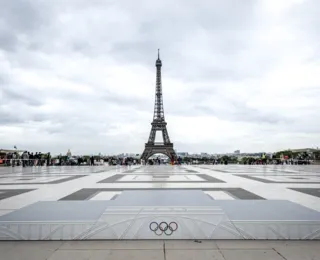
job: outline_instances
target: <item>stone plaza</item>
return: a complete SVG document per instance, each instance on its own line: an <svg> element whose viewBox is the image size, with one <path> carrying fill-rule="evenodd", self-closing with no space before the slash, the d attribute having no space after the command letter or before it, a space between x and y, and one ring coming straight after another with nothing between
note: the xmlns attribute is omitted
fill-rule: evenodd
<svg viewBox="0 0 320 260"><path fill-rule="evenodd" d="M16 168L7 167L0 168L0 236L1 240L62 240L123 239L309 239L320 239L320 166L265 166L223 165L173 166L169 165L151 166L138 166L126 167L120 166L97 166L93 167L79 166ZM159 227L151 222L160 224L162 221L175 226L173 231L165 225L156 232L151 230Z"/></svg>
<svg viewBox="0 0 320 260"><path fill-rule="evenodd" d="M80 166L34 167L27 168L17 167L0 167L0 240L0 251L8 254L6 259L18 259L15 249L28 250L38 244L49 248L44 255L52 254L52 258L42 258L37 256L33 259L63 259L64 250L67 246L68 253L78 255L77 250L81 248L96 254L93 249L106 250L107 256L113 249L120 255L107 258L73 258L77 259L121 259L122 249L128 249L135 252L132 257L142 257L138 249L146 250L146 258L164 259L162 248L166 246L168 253L165 259L178 259L187 254L185 250L195 249L193 258L218 259L236 259L235 248L244 254L242 260L249 254L241 251L249 248L252 256L262 259L292 259L300 254L311 254L310 259L320 259L319 245L318 241L310 241L300 242L291 240L318 240L320 236L320 167L312 165L301 166L285 165L166 165L138 166ZM310 249L294 253L297 246L302 246ZM38 240L26 244L21 240ZM56 240L68 240L63 243ZM251 248L260 249L251 252ZM65 259L72 259L69 254ZM52 240L47 242L39 240Z"/></svg>

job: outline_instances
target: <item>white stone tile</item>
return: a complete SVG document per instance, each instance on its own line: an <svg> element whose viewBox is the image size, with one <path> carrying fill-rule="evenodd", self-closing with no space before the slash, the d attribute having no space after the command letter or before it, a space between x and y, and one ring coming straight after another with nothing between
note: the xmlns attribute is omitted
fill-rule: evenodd
<svg viewBox="0 0 320 260"><path fill-rule="evenodd" d="M190 175L192 174L188 175L190 174L183 176L189 181L207 181L203 179L196 175Z"/></svg>

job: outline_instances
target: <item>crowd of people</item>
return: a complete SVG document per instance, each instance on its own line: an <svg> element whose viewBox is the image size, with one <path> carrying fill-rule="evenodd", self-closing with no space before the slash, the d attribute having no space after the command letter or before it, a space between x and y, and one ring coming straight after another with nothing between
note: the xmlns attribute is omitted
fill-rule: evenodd
<svg viewBox="0 0 320 260"><path fill-rule="evenodd" d="M37 152L35 153L27 151L21 152L13 152L0 155L0 165L13 167L18 166L26 167L41 166L50 166L79 165L90 165L90 166L103 164L114 165L127 166L140 164L145 165L152 165L169 164L167 163L181 165L183 161L181 157L176 158L172 158L169 160L164 160L159 158L159 157L146 160L130 157L112 157L88 156L63 156L61 155L53 157L51 156L50 152L46 153Z"/></svg>
<svg viewBox="0 0 320 260"><path fill-rule="evenodd" d="M50 152L46 153L36 152L36 153L25 151L23 153L13 152L0 155L0 165L16 167L15 166L29 167L36 166L51 166L56 165L54 166L71 165L79 165L83 164L90 165L96 165L94 155L87 159L82 158L84 157L80 157L74 158L60 155L52 158Z"/></svg>
<svg viewBox="0 0 320 260"><path fill-rule="evenodd" d="M38 166L51 165L51 157L50 152L45 154L44 154L40 152L36 152L35 154L32 152L24 151L21 155L17 152L8 153L4 155L0 156L0 159L4 165L13 167L16 166L20 166L22 165L23 167L30 166Z"/></svg>
<svg viewBox="0 0 320 260"><path fill-rule="evenodd" d="M110 157L102 156L104 157L96 156L63 156L61 155L53 157L51 156L50 152L46 153L36 152L36 153L26 151L22 152L12 152L4 154L0 154L0 165L16 167L15 166L29 167L36 166L45 166L84 165L88 165L92 166L105 164L112 165L128 166L133 165L151 165L170 164L174 165L189 164L238 164L257 165L280 164L287 164L291 165L304 164L310 164L311 160L297 160L291 159L285 160L261 158L246 157L239 161L235 162L226 157L215 159L208 159L204 160L192 158L183 158L179 157L175 158L169 158L166 160L159 157L153 158L146 160L130 157Z"/></svg>

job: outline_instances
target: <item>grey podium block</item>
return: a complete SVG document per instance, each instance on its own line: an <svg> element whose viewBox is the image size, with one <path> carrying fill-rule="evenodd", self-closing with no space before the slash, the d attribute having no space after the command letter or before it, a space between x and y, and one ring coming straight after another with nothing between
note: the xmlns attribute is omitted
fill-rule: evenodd
<svg viewBox="0 0 320 260"><path fill-rule="evenodd" d="M230 219L235 220L243 220L248 221L248 220L271 221L320 221L320 212L316 211L295 203L285 200L214 200L211 205L217 206L222 208L226 213Z"/></svg>
<svg viewBox="0 0 320 260"><path fill-rule="evenodd" d="M123 192L118 196L113 205L126 206L133 206L131 205L140 206L177 206L175 205L184 206L205 206L212 205L212 200L203 191L199 190L143 190L137 191L129 190Z"/></svg>
<svg viewBox="0 0 320 260"><path fill-rule="evenodd" d="M320 239L320 213L289 201L279 200L212 200L201 191L174 190L158 191L146 191L125 191L117 200L101 201L48 201L38 202L7 214L0 217L0 240L84 240L107 239ZM149 224L154 221L160 224L163 220L169 223L175 221L180 228L169 236L150 231Z"/></svg>
<svg viewBox="0 0 320 260"><path fill-rule="evenodd" d="M15 211L2 216L0 216L0 222L11 221L93 221L99 218L106 208L108 204L108 201L46 201L42 201L30 205Z"/></svg>

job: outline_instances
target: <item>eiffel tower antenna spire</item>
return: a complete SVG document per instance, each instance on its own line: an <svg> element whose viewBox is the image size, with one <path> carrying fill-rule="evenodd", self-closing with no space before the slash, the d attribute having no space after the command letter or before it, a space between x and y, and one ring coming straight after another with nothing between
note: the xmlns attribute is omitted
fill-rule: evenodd
<svg viewBox="0 0 320 260"><path fill-rule="evenodd" d="M158 50L158 58L156 61L156 83L155 98L154 113L153 120L151 124L152 126L148 141L145 145L145 149L141 157L141 158L146 160L152 155L157 153L161 153L167 155L170 159L173 157L177 157L173 148L173 143L171 143L167 129L164 115L163 100L162 87L161 72L162 62L160 58L159 48ZM155 143L156 131L162 131L163 143Z"/></svg>

